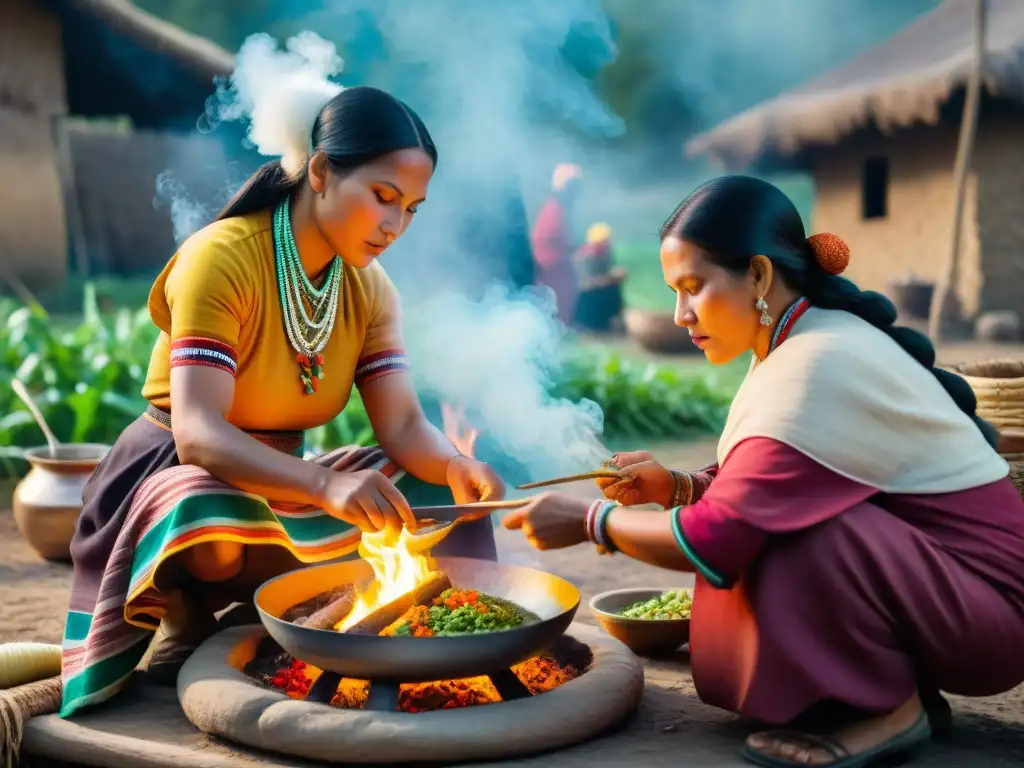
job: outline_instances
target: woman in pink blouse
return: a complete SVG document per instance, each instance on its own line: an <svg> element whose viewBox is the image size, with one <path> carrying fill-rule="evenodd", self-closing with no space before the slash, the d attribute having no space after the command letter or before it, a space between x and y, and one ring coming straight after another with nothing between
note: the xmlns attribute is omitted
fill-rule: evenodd
<svg viewBox="0 0 1024 768"><path fill-rule="evenodd" d="M577 246L571 222L573 208L578 197L582 172L579 166L563 162L555 168L552 180L552 192L539 213L531 234L531 244L536 270L536 284L549 287L555 295L557 312L560 319L567 327L572 324L579 295L579 287L573 260Z"/></svg>
<svg viewBox="0 0 1024 768"><path fill-rule="evenodd" d="M504 520L542 550L586 542L659 566L697 574L689 648L698 695L708 703L790 730L756 732L741 752L749 762L769 766L829 765L846 768L909 757L928 743L935 726L948 727L949 710L939 691L969 696L996 695L1024 682L1024 503L1008 478L1008 467L994 449L997 433L974 415L975 398L963 379L934 367L934 349L924 336L896 325L892 302L841 277L850 252L834 234L806 238L799 214L783 192L762 181L733 175L707 182L682 203L662 229L661 264L667 284L677 293L676 321L715 364L752 352L752 366L732 405L714 465L695 472L669 471L643 452L616 455L621 478L604 482L605 501L585 502L559 493L547 494ZM669 513L623 509L644 502L662 505Z"/></svg>

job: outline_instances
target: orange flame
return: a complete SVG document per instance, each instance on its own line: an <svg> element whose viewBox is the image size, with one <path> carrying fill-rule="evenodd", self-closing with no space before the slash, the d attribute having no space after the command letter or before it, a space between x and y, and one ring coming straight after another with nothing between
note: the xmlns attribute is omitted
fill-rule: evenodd
<svg viewBox="0 0 1024 768"><path fill-rule="evenodd" d="M360 557L368 563L373 571L375 579L366 590L359 595L350 613L334 627L339 631L344 631L379 608L412 591L429 578L434 571L435 564L430 555L419 552L414 540L415 536L406 528L397 530L386 528L376 532L362 534L358 550Z"/></svg>
<svg viewBox="0 0 1024 768"><path fill-rule="evenodd" d="M474 457L475 444L481 432L466 419L464 408L446 403L442 403L441 408L442 412L443 430L444 435L448 438L459 453L470 458Z"/></svg>
<svg viewBox="0 0 1024 768"><path fill-rule="evenodd" d="M344 631L379 608L414 590L434 574L435 564L428 552L424 553L408 529L404 528L398 531L390 529L362 534L359 547L359 556L372 567L375 579L358 598L350 613L334 627L338 631ZM443 432L462 455L472 457L480 431L473 427L465 417L463 408L442 403Z"/></svg>

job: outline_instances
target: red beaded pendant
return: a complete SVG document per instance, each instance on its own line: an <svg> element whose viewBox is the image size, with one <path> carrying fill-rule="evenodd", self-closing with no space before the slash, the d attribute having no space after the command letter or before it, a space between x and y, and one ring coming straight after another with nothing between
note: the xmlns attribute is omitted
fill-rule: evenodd
<svg viewBox="0 0 1024 768"><path fill-rule="evenodd" d="M318 354L311 358L304 354L298 354L296 359L300 369L300 379L302 383L306 394L313 394L317 392L319 383L324 377L324 372L323 365L324 359L322 354Z"/></svg>

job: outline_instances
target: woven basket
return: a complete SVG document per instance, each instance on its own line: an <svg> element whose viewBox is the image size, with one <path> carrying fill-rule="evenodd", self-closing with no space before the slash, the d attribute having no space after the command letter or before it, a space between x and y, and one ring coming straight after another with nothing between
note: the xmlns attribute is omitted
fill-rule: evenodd
<svg viewBox="0 0 1024 768"><path fill-rule="evenodd" d="M983 362L961 364L953 368L968 382L977 397L977 415L1001 431L1008 429L1024 429L1024 360L995 360Z"/></svg>

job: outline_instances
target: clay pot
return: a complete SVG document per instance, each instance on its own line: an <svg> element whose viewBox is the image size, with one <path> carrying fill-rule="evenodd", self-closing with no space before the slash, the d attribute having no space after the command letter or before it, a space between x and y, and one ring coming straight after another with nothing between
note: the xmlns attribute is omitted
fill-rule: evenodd
<svg viewBox="0 0 1024 768"><path fill-rule="evenodd" d="M33 448L24 453L32 469L17 486L13 495L13 508L16 525L30 546L45 559L64 562L70 559L70 544L83 504L83 490L96 467L109 450L108 446L93 444L64 444L59 447L56 456L51 456L48 447Z"/></svg>
<svg viewBox="0 0 1024 768"><path fill-rule="evenodd" d="M975 325L975 339L982 342L1009 343L1020 341L1022 334L1022 326L1020 317L1016 312L1008 310L985 312L978 316Z"/></svg>
<svg viewBox="0 0 1024 768"><path fill-rule="evenodd" d="M1024 455L1024 429L1007 429L999 430L999 442L997 448L998 452L1002 455L1017 454Z"/></svg>
<svg viewBox="0 0 1024 768"><path fill-rule="evenodd" d="M688 332L675 324L672 312L653 312L629 308L622 313L628 336L643 348L652 352L664 354L699 354L700 350L691 342Z"/></svg>

